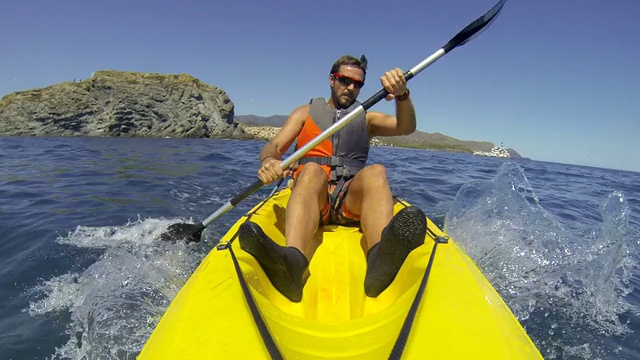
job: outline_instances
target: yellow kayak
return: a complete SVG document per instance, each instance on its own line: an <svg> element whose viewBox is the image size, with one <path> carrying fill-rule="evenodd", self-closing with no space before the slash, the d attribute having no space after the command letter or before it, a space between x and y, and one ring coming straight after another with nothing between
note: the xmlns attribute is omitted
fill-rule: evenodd
<svg viewBox="0 0 640 360"><path fill-rule="evenodd" d="M330 225L319 228L314 238L316 249L309 267L310 275L304 289L301 303L291 302L273 287L255 259L240 248L237 233L239 226L248 219L258 224L275 241L284 246L285 210L291 191L286 188L256 206L233 226L202 262L169 307L141 352L140 359L253 359L275 358L296 359L385 359L389 358L422 359L543 359L538 350L505 303L477 268L470 258L429 219L425 243L410 253L391 285L376 298L366 297L363 287L366 269L366 257L362 248L363 234L356 228ZM397 212L409 204L399 200L393 209Z"/></svg>

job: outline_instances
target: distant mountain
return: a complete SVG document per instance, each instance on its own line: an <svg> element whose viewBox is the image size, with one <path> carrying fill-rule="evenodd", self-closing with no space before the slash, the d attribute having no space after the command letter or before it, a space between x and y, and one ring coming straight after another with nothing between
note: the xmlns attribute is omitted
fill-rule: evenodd
<svg viewBox="0 0 640 360"><path fill-rule="evenodd" d="M235 121L245 124L250 125L271 126L278 127L282 127L288 116L284 115L276 115L265 117L254 115L235 115Z"/></svg>
<svg viewBox="0 0 640 360"><path fill-rule="evenodd" d="M405 136L396 136L379 138L384 142L398 146L418 148L425 148L449 150L464 152L483 151L490 151L494 144L486 141L473 141L461 140L439 133L428 133L417 130L413 133Z"/></svg>
<svg viewBox="0 0 640 360"><path fill-rule="evenodd" d="M376 138L381 144L401 147L420 148L459 152L465 152L472 153L476 151L488 152L496 145L487 141L479 141L459 140L449 136L439 133L428 133L417 130L412 134L404 136L380 137ZM237 115L234 119L242 125L250 127L260 126L281 127L288 117L284 115L276 115L265 117L254 115ZM513 158L520 158L521 156L518 152L513 149L506 149Z"/></svg>

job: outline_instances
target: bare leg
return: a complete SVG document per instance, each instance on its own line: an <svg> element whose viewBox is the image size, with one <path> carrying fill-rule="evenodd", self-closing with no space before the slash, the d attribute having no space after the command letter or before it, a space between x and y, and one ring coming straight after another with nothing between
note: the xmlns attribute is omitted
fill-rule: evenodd
<svg viewBox="0 0 640 360"><path fill-rule="evenodd" d="M309 248L313 234L318 228L320 217L320 211L325 205L327 201L327 179L325 171L317 163L309 163L304 166L297 179L286 210L286 242L287 246L294 247L306 255Z"/></svg>
<svg viewBox="0 0 640 360"><path fill-rule="evenodd" d="M386 175L386 170L384 166L379 164L375 164L366 167L357 174L352 181L345 199L345 203L349 211L354 214L360 216L361 220L361 226L367 240L368 249L380 241L383 228L389 223L393 215L393 199Z"/></svg>
<svg viewBox="0 0 640 360"><path fill-rule="evenodd" d="M402 210L393 217L393 198L388 183L384 166L377 164L364 168L354 178L345 199L347 209L354 214L360 215L362 229L367 239L368 248L367 259L367 271L364 285L366 294L371 297L376 297L386 289L393 281L409 253L424 242L426 231L426 218L423 212L416 207L409 207Z"/></svg>
<svg viewBox="0 0 640 360"><path fill-rule="evenodd" d="M318 164L310 163L303 168L298 177L286 211L286 247L282 247L269 238L257 224L247 221L240 226L239 233L241 248L255 257L276 289L292 301L297 302L301 301L305 280L304 276L308 266L307 253L313 234L318 229L320 209L327 203L327 182L326 173Z"/></svg>

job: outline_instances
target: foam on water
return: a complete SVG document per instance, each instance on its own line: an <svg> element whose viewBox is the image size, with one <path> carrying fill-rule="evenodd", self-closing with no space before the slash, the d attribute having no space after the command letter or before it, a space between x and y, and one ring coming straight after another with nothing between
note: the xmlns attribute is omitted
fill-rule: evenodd
<svg viewBox="0 0 640 360"><path fill-rule="evenodd" d="M608 336L621 336L631 331L620 315L639 312L624 299L633 290L629 283L635 265L632 252L639 236L629 225L629 207L623 193L617 191L610 194L601 205L602 224L595 228L582 227L579 234L569 230L544 209L519 165L506 162L492 180L468 182L459 191L445 221L447 231L476 263L505 300L533 338L551 339L537 344L548 358L585 358L617 351L605 347L603 339L597 339L593 334Z"/></svg>
<svg viewBox="0 0 640 360"><path fill-rule="evenodd" d="M101 258L79 273L67 273L48 280L32 290L32 301L28 310L31 316L45 316L52 313L67 312L71 319L68 329L69 341L53 354L52 359L80 359L105 358L132 359L136 357L170 302L206 253L206 247L201 244L193 245L175 244L158 241L159 236L174 220L162 220L146 219L122 226L94 227L79 226L66 236L59 237L57 242L79 248L95 248L103 250Z"/></svg>

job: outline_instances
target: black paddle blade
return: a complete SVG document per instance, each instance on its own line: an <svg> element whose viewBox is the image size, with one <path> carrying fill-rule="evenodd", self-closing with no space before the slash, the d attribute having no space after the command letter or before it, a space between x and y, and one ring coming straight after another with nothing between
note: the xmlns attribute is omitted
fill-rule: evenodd
<svg viewBox="0 0 640 360"><path fill-rule="evenodd" d="M456 47L463 45L471 39L479 34L482 30L486 29L489 24L493 22L506 2L506 0L501 0L483 15L468 25L451 39L443 48L446 53Z"/></svg>
<svg viewBox="0 0 640 360"><path fill-rule="evenodd" d="M200 242L202 233L205 227L202 223L195 224L177 223L169 226L165 232L161 236L161 240L165 241L169 241L173 242L181 240L187 242Z"/></svg>

